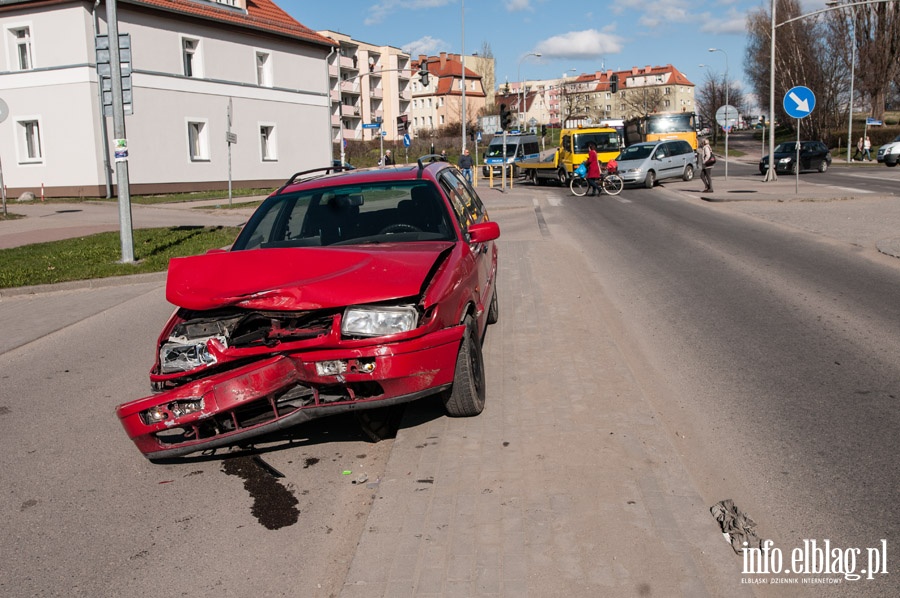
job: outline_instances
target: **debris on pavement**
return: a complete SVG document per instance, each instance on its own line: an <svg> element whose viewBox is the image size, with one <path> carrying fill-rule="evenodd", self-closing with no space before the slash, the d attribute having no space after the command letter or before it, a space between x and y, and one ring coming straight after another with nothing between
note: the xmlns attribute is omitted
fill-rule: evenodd
<svg viewBox="0 0 900 598"><path fill-rule="evenodd" d="M760 548L762 540L755 533L756 524L749 516L738 509L734 504L732 499L724 499L710 508L711 513L719 523L726 540L730 543L735 553L741 554L746 542L746 548Z"/></svg>

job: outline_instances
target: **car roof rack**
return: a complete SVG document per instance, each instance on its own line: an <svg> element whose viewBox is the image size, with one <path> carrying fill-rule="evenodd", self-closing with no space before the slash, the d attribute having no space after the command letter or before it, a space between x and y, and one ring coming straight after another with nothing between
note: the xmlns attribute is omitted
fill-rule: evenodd
<svg viewBox="0 0 900 598"><path fill-rule="evenodd" d="M292 175L274 194L275 195L281 194L285 188L295 183L307 180L302 178L298 181L298 177L314 173L322 173L326 175L335 172L340 172L350 170L338 165L334 166L330 166L317 168L298 172ZM310 179L314 177L306 177Z"/></svg>

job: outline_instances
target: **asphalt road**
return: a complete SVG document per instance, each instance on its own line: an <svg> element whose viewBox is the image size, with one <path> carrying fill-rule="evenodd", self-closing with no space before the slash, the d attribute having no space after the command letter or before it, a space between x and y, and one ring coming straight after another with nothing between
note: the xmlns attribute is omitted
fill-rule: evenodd
<svg viewBox="0 0 900 598"><path fill-rule="evenodd" d="M621 342L671 435L684 438L683 455L709 501L732 498L758 522L761 533L789 551L807 539L830 540L833 546L868 547L900 544L900 515L894 507L900 480L897 402L900 390L900 261L852 244L743 217L737 205L711 206L678 191L688 184L677 183L666 188L626 190L621 196L587 203L548 189L544 198L551 207L542 212L552 234L568 234L589 260L599 288L623 320ZM815 595L896 596L897 580L883 579L864 587L818 588Z"/></svg>
<svg viewBox="0 0 900 598"><path fill-rule="evenodd" d="M522 188L495 211L496 195L481 193L503 230L501 320L486 344L494 412L525 449L514 453L532 495L566 497L597 517L589 521L568 520L558 508L542 515L543 536L532 529L525 538L547 538L547 547L524 543L551 562L571 563L583 546L603 551L609 557L596 572L616 580L636 579L650 553L659 572L675 564L669 575L647 574L657 590L694 571L659 555L723 564L725 583L739 583L733 555L697 554L708 537L708 505L729 497L759 523L759 532L788 551L804 539L830 540L834 546L872 548L884 537L891 551L900 541L894 498L898 490L897 423L900 260L877 253L872 237L894 229L882 202L741 202L710 205L689 191L701 185L675 182L651 190L629 189L617 198L576 199L557 187ZM161 466L148 464L123 434L111 410L121 401L145 394L154 341L169 311L159 278L124 287L2 297L0 311L7 334L0 347L0 465L4 481L0 509L9 514L0 535L0 596L231 596L264 595L327 596L339 594L391 451L391 443L368 444L341 419L262 444L261 461L216 459ZM617 519L625 496L647 496L632 487L650 479L665 518ZM873 583L814 588L798 595L896 596L890 575ZM550 567L529 570L531 588L578 587L593 580ZM637 439L596 450L600 439L579 432L600 406L604 423ZM469 451L494 431L485 417L448 422ZM523 476L495 465L506 492L517 492ZM637 528L655 544L623 545ZM535 415L515 411L525 397L541 407ZM790 588L755 588L760 596L791 595ZM561 289L567 268L579 268L576 284ZM600 355L623 355L627 367L612 364ZM538 446L546 462L526 461ZM555 372L538 380L528 378L541 370ZM553 434L534 436L549 423ZM499 452L497 437L484 442Z"/></svg>

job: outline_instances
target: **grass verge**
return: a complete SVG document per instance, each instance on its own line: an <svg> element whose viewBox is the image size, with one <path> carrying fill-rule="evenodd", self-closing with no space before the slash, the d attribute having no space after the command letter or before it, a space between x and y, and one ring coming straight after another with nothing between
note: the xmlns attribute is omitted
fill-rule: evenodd
<svg viewBox="0 0 900 598"><path fill-rule="evenodd" d="M0 250L0 288L8 288L163 271L167 269L169 258L201 254L211 249L229 246L235 239L240 229L236 227L175 226L166 228L136 229L133 233L135 263L121 263L121 246L119 232L108 232L83 237Z"/></svg>

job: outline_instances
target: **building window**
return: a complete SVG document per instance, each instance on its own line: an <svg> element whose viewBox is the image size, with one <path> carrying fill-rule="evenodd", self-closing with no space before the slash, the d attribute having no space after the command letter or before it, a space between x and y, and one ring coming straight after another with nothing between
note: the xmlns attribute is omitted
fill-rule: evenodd
<svg viewBox="0 0 900 598"><path fill-rule="evenodd" d="M16 57L15 70L29 70L33 68L33 64L31 40L30 27L16 27L9 30L15 45L15 55Z"/></svg>
<svg viewBox="0 0 900 598"><path fill-rule="evenodd" d="M202 121L190 121L187 123L188 135L189 156L191 161L209 161L209 156L208 128L206 122Z"/></svg>
<svg viewBox="0 0 900 598"><path fill-rule="evenodd" d="M664 90L664 94L666 95L670 95L671 91L671 88L669 87L665 87Z"/></svg>
<svg viewBox="0 0 900 598"><path fill-rule="evenodd" d="M202 77L200 45L200 41L196 39L182 38L183 70L184 77Z"/></svg>
<svg viewBox="0 0 900 598"><path fill-rule="evenodd" d="M664 105L666 108L670 107L671 103L670 100L666 100L664 101Z"/></svg>
<svg viewBox="0 0 900 598"><path fill-rule="evenodd" d="M256 59L256 65L257 85L265 87L272 87L272 62L271 55L266 52L257 51L255 55Z"/></svg>
<svg viewBox="0 0 900 598"><path fill-rule="evenodd" d="M18 121L18 139L19 146L18 151L20 163L38 163L43 161L42 142L41 132L39 120L35 118L30 118Z"/></svg>
<svg viewBox="0 0 900 598"><path fill-rule="evenodd" d="M275 161L277 157L275 142L275 134L273 125L260 125L260 149L262 161Z"/></svg>

